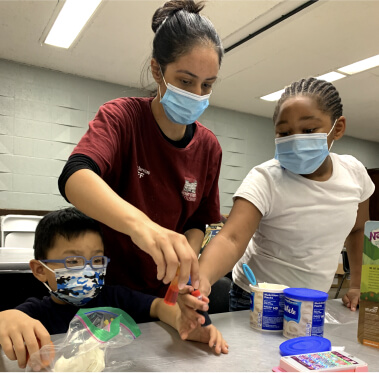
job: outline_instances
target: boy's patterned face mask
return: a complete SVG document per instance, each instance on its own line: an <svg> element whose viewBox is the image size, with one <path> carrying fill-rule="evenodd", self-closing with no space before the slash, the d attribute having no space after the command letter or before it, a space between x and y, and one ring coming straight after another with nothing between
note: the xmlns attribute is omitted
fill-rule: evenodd
<svg viewBox="0 0 379 373"><path fill-rule="evenodd" d="M104 284L104 279L106 271L106 267L95 271L89 264L83 269L79 270L63 268L53 270L40 261L40 263L55 274L57 285L57 290L53 291L46 282L44 284L48 289L51 295L55 296L58 299L75 306L83 306L99 294Z"/></svg>

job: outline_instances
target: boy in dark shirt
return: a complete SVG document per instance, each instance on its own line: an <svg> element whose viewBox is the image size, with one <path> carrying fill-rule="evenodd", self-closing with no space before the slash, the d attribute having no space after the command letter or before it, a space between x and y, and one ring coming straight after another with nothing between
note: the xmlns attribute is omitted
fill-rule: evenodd
<svg viewBox="0 0 379 373"><path fill-rule="evenodd" d="M66 333L70 322L80 308L106 307L117 307L130 314L137 323L149 321L158 318L178 330L181 338L203 342L215 347L215 353L228 353L228 347L221 334L214 326L200 327L183 319L178 305L172 306L166 305L161 298L145 294L120 286L104 286L104 279L109 258L105 257L102 237L99 224L73 207L49 213L41 220L36 229L34 248L36 258L30 261L30 266L35 277L48 288L50 295L42 299L30 298L13 310L0 312L0 343L7 357L18 362L20 368L26 367L26 356L38 351L41 345L50 344L50 334Z"/></svg>

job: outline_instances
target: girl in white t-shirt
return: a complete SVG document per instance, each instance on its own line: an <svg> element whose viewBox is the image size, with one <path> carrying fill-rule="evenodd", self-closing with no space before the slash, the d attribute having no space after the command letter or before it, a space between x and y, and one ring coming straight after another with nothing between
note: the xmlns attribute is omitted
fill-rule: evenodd
<svg viewBox="0 0 379 373"><path fill-rule="evenodd" d="M369 219L369 198L375 188L364 166L354 157L347 155L328 154L333 142L341 138L345 131L346 121L342 113L342 104L337 90L330 82L309 78L293 83L287 88L278 102L274 114L276 154L274 158L252 169L234 195L234 204L228 219L223 228L207 246L200 259L200 289L203 294L209 294L211 285L233 268L233 282L230 294L230 310L249 309L249 283L242 270L242 264L246 263L252 268L258 282L266 282L328 291L333 280L341 250L346 247L350 264L351 280L349 289L342 302L353 311L359 302L364 223ZM196 316L191 309L200 307L190 297L186 297L187 314L191 318Z"/></svg>

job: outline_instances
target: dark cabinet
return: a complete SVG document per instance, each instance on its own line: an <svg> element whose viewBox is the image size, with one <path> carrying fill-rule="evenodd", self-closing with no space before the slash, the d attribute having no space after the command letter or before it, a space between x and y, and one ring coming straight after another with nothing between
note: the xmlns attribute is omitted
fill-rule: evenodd
<svg viewBox="0 0 379 373"><path fill-rule="evenodd" d="M375 190L373 194L370 198L369 213L370 211L370 220L372 220L379 221L379 168L375 168L373 169L367 169L368 173L375 185Z"/></svg>

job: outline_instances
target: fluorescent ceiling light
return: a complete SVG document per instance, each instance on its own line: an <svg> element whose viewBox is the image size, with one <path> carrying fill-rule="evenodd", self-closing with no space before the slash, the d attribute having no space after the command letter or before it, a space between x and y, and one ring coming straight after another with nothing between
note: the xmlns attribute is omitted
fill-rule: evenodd
<svg viewBox="0 0 379 373"><path fill-rule="evenodd" d="M330 82L332 82L343 78L347 76L340 73L332 71L326 74L316 77L316 78L320 80L324 80Z"/></svg>
<svg viewBox="0 0 379 373"><path fill-rule="evenodd" d="M374 56L357 62L338 69L338 71L340 71L347 74L355 74L374 67L379 66L379 55Z"/></svg>
<svg viewBox="0 0 379 373"><path fill-rule="evenodd" d="M280 90L273 93L269 94L265 96L259 97L263 100L270 101L275 101L279 100L281 96L284 91L284 89Z"/></svg>
<svg viewBox="0 0 379 373"><path fill-rule="evenodd" d="M318 79L328 81L328 82L332 82L343 78L347 76L340 73L332 71L332 72L316 77ZM285 90L286 89L283 89L259 98L263 99L261 100L272 101L278 101Z"/></svg>
<svg viewBox="0 0 379 373"><path fill-rule="evenodd" d="M66 0L66 1L48 35L45 41L46 44L52 45L64 48L69 48L72 43L85 25L102 0Z"/></svg>

